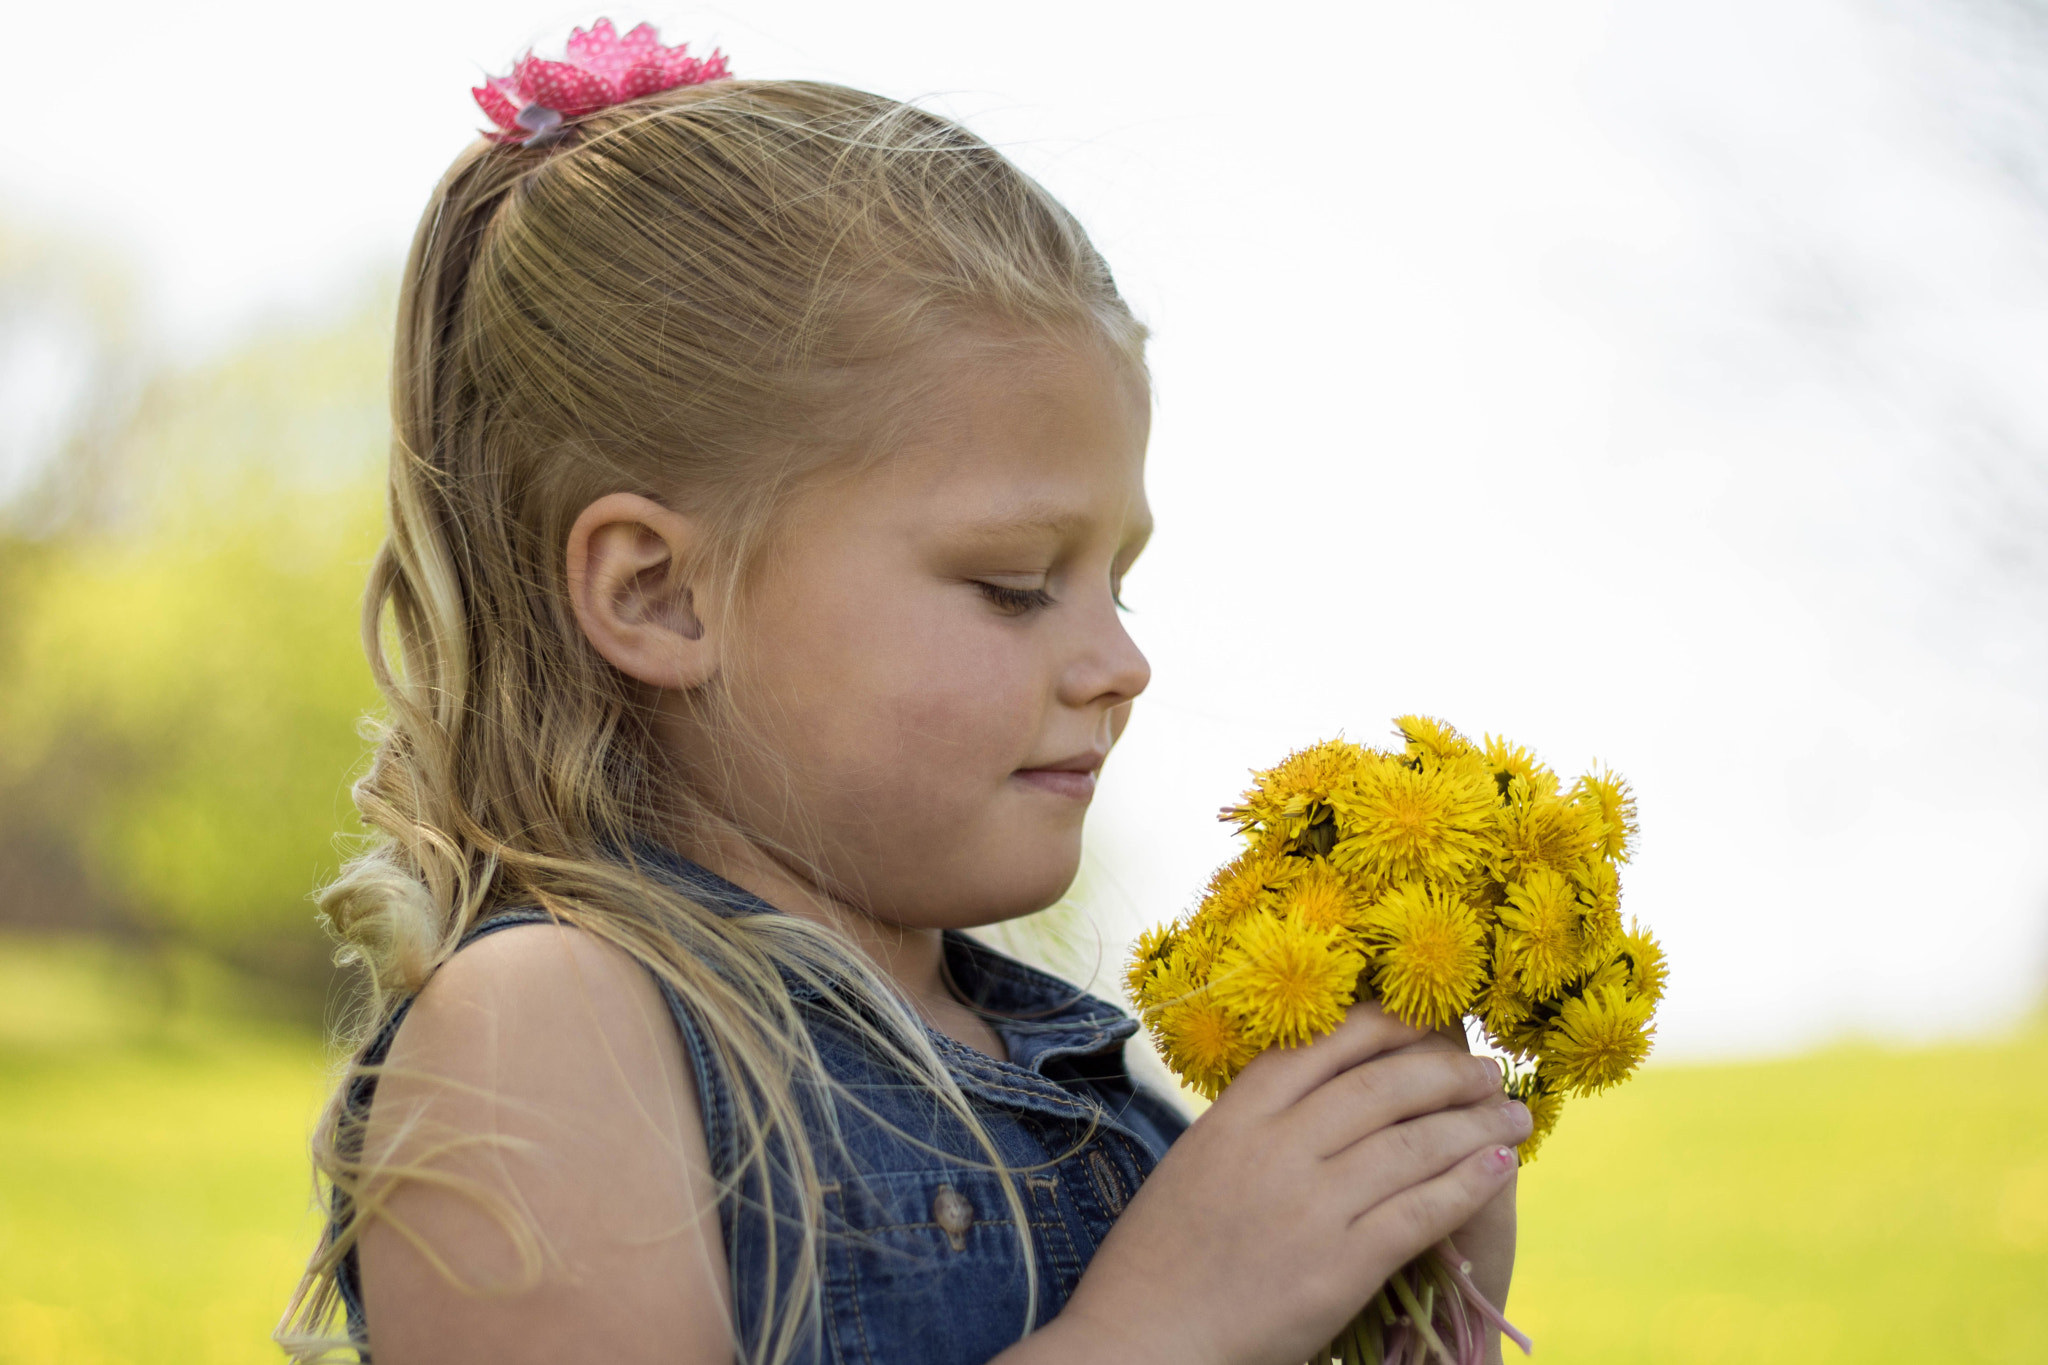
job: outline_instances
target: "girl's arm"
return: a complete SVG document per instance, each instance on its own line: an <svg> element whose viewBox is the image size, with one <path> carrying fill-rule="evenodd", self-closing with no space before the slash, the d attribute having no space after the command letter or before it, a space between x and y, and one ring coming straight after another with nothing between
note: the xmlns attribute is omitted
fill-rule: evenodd
<svg viewBox="0 0 2048 1365"><path fill-rule="evenodd" d="M1059 1316L998 1358L1000 1365L1285 1365L1307 1359L1334 1336L1396 1269L1447 1235L1461 1232L1481 1290L1504 1297L1512 1258L1514 1145L1530 1132L1527 1110L1503 1096L1499 1066L1391 1019L1372 1004L1362 1004L1335 1031L1299 1048L1271 1050L1258 1056L1174 1145L1122 1214Z"/></svg>
<svg viewBox="0 0 2048 1365"><path fill-rule="evenodd" d="M540 923L498 932L461 951L436 973L400 1028L373 1106L365 1151L417 1176L388 1175L366 1185L360 1257L371 1343L378 1365L601 1360L622 1365L731 1362L729 1295L713 1185L691 1070L665 1005L645 970L620 951L576 930Z"/></svg>

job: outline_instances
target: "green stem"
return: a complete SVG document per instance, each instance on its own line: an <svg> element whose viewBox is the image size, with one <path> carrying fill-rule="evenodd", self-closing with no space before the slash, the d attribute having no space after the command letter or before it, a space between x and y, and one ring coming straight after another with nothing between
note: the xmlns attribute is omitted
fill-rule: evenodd
<svg viewBox="0 0 2048 1365"><path fill-rule="evenodd" d="M1411 1287L1407 1284L1403 1274L1397 1273L1387 1282L1403 1305L1424 1343L1443 1365L1459 1365L1435 1332L1429 1313L1417 1300ZM1433 1301L1433 1292L1429 1295Z"/></svg>
<svg viewBox="0 0 2048 1365"><path fill-rule="evenodd" d="M1362 1311L1354 1323L1354 1329L1357 1335L1365 1365L1384 1365L1384 1337L1379 1325L1373 1321L1368 1312Z"/></svg>

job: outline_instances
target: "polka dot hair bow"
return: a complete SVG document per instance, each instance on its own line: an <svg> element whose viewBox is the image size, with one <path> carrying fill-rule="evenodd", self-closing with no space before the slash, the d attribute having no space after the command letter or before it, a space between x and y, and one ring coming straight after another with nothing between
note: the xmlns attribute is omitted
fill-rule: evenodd
<svg viewBox="0 0 2048 1365"><path fill-rule="evenodd" d="M647 94L724 79L730 75L724 55L715 49L707 59L687 56L687 44L663 47L654 27L643 23L620 36L608 18L599 18L587 32L579 27L571 33L564 62L538 58L530 52L508 73L471 90L479 105L497 126L483 135L497 142L543 147L561 137L565 122Z"/></svg>

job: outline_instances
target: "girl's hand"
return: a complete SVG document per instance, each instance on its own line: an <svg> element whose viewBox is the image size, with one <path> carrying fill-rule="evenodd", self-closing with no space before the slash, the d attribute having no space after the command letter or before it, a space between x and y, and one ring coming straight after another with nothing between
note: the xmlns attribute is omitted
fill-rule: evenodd
<svg viewBox="0 0 2048 1365"><path fill-rule="evenodd" d="M1517 1163L1513 1146L1531 1130L1527 1109L1503 1096L1499 1066L1388 1017L1374 1003L1360 1003L1336 1031L1301 1047L1261 1053L1172 1148L1117 1221L1061 1315L998 1359L1009 1365L1035 1360L1169 1362L1178 1365L1282 1365L1307 1359L1351 1319L1393 1272L1426 1248L1469 1224L1511 1188ZM1480 1248L1460 1246L1477 1263Z"/></svg>
<svg viewBox="0 0 2048 1365"><path fill-rule="evenodd" d="M1516 1202L1517 1174L1513 1171L1500 1191L1449 1237L1461 1255L1472 1263L1471 1277L1477 1287L1496 1308L1505 1310L1516 1247ZM1396 1052L1435 1050L1468 1053L1470 1045L1461 1027L1455 1025L1423 1037ZM1490 1365L1501 1358L1500 1337L1489 1334L1485 1359Z"/></svg>

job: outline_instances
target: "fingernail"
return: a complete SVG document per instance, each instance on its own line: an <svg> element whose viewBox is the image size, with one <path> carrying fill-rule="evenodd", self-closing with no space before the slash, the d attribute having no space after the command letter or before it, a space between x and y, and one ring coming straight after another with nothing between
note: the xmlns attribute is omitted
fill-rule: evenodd
<svg viewBox="0 0 2048 1365"><path fill-rule="evenodd" d="M1490 1164L1496 1169L1504 1171L1515 1167L1518 1163L1518 1157L1515 1149L1503 1146L1494 1148L1489 1155Z"/></svg>
<svg viewBox="0 0 2048 1365"><path fill-rule="evenodd" d="M1501 1111L1519 1128L1526 1133L1532 1129L1533 1121L1526 1106L1522 1102L1511 1099L1501 1104Z"/></svg>

